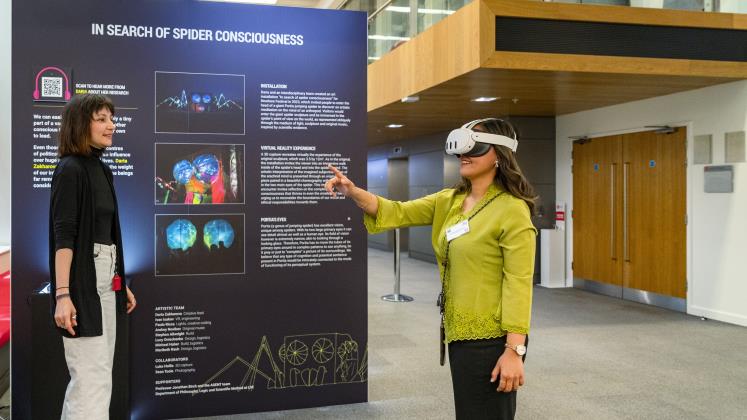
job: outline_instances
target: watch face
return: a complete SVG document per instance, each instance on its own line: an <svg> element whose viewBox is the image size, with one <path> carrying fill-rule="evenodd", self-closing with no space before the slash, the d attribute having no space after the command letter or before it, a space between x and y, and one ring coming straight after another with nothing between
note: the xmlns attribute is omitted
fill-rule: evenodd
<svg viewBox="0 0 747 420"><path fill-rule="evenodd" d="M516 351L518 355L523 356L525 355L527 350L525 345L517 345L516 347Z"/></svg>

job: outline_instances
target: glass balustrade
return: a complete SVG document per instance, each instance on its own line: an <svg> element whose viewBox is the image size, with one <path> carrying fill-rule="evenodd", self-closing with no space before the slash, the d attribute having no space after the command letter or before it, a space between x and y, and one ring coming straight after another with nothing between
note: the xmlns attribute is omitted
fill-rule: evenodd
<svg viewBox="0 0 747 420"><path fill-rule="evenodd" d="M366 11L368 15L368 57L369 63L377 60L395 48L461 8L472 0L348 0L339 8L346 10ZM552 0L552 2L597 5L609 5L709 12L747 13L747 0Z"/></svg>

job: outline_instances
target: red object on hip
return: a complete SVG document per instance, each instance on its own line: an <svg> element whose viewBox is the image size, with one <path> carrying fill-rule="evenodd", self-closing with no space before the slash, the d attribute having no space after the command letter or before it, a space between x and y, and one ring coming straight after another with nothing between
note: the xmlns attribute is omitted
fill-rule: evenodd
<svg viewBox="0 0 747 420"><path fill-rule="evenodd" d="M122 289L122 280L121 276L118 275L120 274L115 274L112 280L112 290L114 291L118 291Z"/></svg>

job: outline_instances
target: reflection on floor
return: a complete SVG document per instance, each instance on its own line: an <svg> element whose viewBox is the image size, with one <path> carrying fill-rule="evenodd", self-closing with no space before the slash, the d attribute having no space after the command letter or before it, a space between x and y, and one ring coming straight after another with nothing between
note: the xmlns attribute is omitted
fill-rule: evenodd
<svg viewBox="0 0 747 420"><path fill-rule="evenodd" d="M660 309L571 289L545 289L537 287L535 291L531 339L526 368L527 383L519 393L517 419L730 419L743 418L747 391L747 329ZM448 366L440 367L438 363L438 319L435 301L439 288L435 265L402 257L402 293L416 297L412 303L390 303L381 301L380 296L392 292L392 254L369 249L369 403L288 411L215 417L222 420L267 419L453 419L453 400Z"/></svg>

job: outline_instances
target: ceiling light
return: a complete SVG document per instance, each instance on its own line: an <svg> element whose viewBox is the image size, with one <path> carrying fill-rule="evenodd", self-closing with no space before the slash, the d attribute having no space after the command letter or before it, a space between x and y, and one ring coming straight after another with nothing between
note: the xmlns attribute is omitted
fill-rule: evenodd
<svg viewBox="0 0 747 420"><path fill-rule="evenodd" d="M403 124L391 124L387 125L387 128L399 128L403 127Z"/></svg>
<svg viewBox="0 0 747 420"><path fill-rule="evenodd" d="M426 14L437 14L450 15L456 12L452 10L434 9L424 9L419 8L417 13Z"/></svg>
<svg viewBox="0 0 747 420"><path fill-rule="evenodd" d="M492 102L497 100L501 98L499 97L476 97L478 98L474 98L470 101L477 102Z"/></svg>
<svg viewBox="0 0 747 420"><path fill-rule="evenodd" d="M402 104L403 103L414 103L419 101L420 100L419 96L407 96L401 99Z"/></svg>
<svg viewBox="0 0 747 420"><path fill-rule="evenodd" d="M396 6L389 6L385 8L386 11L395 12L405 13L409 13L411 9L410 7Z"/></svg>
<svg viewBox="0 0 747 420"><path fill-rule="evenodd" d="M389 40L400 41L398 40L407 41L411 39L408 37L393 36L381 35L370 35L369 34L368 39L379 40Z"/></svg>
<svg viewBox="0 0 747 420"><path fill-rule="evenodd" d="M418 8L417 12L421 14L434 14L451 15L456 11L450 10L438 9L434 9ZM389 6L384 9L389 12L410 13L411 9L410 7L398 6Z"/></svg>

